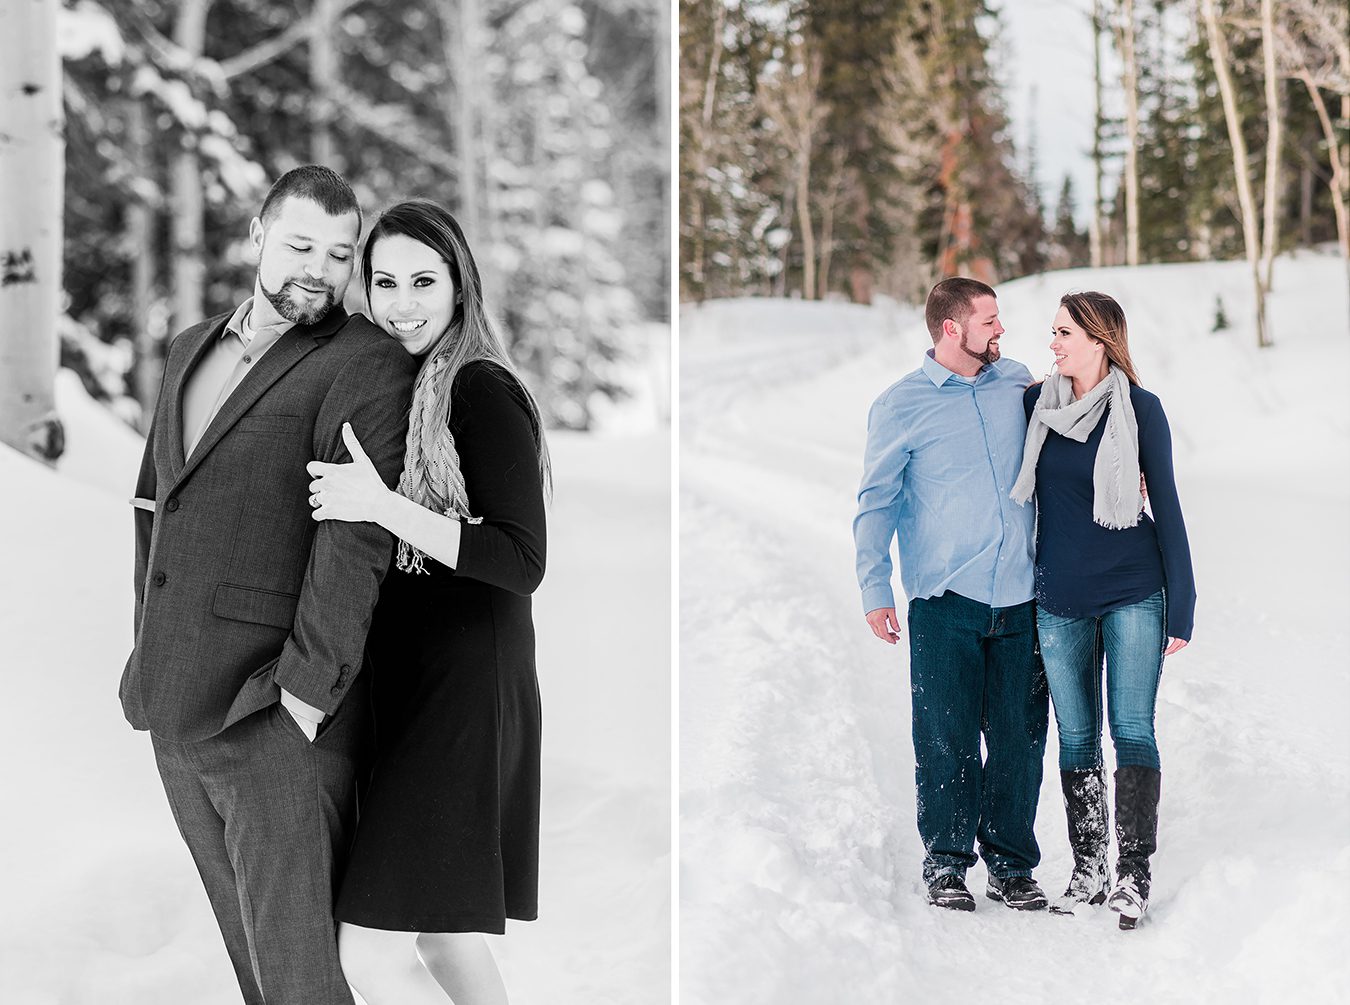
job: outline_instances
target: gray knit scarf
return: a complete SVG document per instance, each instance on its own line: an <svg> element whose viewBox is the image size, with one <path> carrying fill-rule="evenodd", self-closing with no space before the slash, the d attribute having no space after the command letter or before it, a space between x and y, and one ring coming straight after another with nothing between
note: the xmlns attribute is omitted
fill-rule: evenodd
<svg viewBox="0 0 1350 1005"><path fill-rule="evenodd" d="M1026 503L1035 491L1036 466L1049 429L1078 442L1085 442L1105 412L1108 418L1095 460L1093 472L1093 522L1109 529L1123 529L1136 526L1142 513L1137 422L1130 400L1129 383L1123 371L1111 363L1107 376L1079 400L1074 400L1071 379L1054 372L1044 382L1040 396L1029 420L1021 469L1009 497L1019 503Z"/></svg>

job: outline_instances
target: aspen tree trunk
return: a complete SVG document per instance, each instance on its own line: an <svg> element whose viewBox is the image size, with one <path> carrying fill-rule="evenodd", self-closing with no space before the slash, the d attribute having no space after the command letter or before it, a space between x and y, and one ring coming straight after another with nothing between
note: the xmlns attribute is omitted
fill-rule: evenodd
<svg viewBox="0 0 1350 1005"><path fill-rule="evenodd" d="M694 236L693 273L699 289L698 297L700 301L707 299L706 252L703 186L706 180L708 166L707 145L715 104L716 90L724 44L724 34L726 23L726 4L719 2L716 6L712 35L712 52L704 85L699 130L695 148L695 159L698 189L695 201L693 226Z"/></svg>
<svg viewBox="0 0 1350 1005"><path fill-rule="evenodd" d="M1219 26L1214 0L1200 0L1201 13L1205 23L1210 57L1218 80L1233 157L1235 178L1240 207L1246 257L1251 271L1255 300L1258 346L1265 347L1272 344L1267 329L1265 290L1260 267L1260 237L1254 199L1247 167L1247 150L1231 77L1229 73L1227 47Z"/></svg>
<svg viewBox="0 0 1350 1005"><path fill-rule="evenodd" d="M808 149L798 155L796 204L801 227L803 246L803 295L806 300L816 300L816 268L814 231L809 202L810 186L810 154Z"/></svg>
<svg viewBox="0 0 1350 1005"><path fill-rule="evenodd" d="M1262 255L1261 269L1263 286L1267 294L1271 291L1273 280L1273 262L1278 250L1280 196L1282 111L1279 92L1280 80L1276 67L1273 0L1261 0L1261 30L1265 83L1265 97L1267 112L1267 140Z"/></svg>
<svg viewBox="0 0 1350 1005"><path fill-rule="evenodd" d="M172 250L172 309L171 332L177 332L203 319L205 313L204 216L204 200L200 160L194 144L184 147L174 155L170 171L170 238ZM200 58L204 50L206 22L211 0L182 0L174 29L174 42L189 55Z"/></svg>
<svg viewBox="0 0 1350 1005"><path fill-rule="evenodd" d="M29 455L52 462L64 451L64 432L55 410L54 381L59 357L58 318L61 309L62 225L64 166L62 68L55 41L60 0L23 0L6 4L0 16L0 160L0 191L11 197L0 199L0 441Z"/></svg>
<svg viewBox="0 0 1350 1005"><path fill-rule="evenodd" d="M1335 129L1319 89L1306 68L1301 68L1299 76L1309 92L1327 143L1332 173L1330 185L1339 246L1346 265L1347 275L1347 288L1350 289L1350 210L1347 206L1347 194L1350 190L1350 181Z"/></svg>
<svg viewBox="0 0 1350 1005"><path fill-rule="evenodd" d="M830 275L834 246L833 232L836 209L840 199L844 173L844 156L841 148L835 147L831 154L831 172L828 193L822 207L822 243L820 273L818 280L818 289L822 298L828 294L830 287Z"/></svg>
<svg viewBox="0 0 1350 1005"><path fill-rule="evenodd" d="M133 252L131 295L135 345L135 393L142 410L140 424L141 432L147 432L154 411L163 369L163 346L150 328L150 317L154 271L153 240L153 209L143 201L135 200L128 205L126 219L127 240ZM144 178L152 174L148 156L149 134L145 105L140 95L129 99L127 110L128 156L138 177Z"/></svg>
<svg viewBox="0 0 1350 1005"><path fill-rule="evenodd" d="M337 81L337 53L334 39L336 12L335 0L314 0L312 28L310 38L310 81L315 103L311 139L311 159L315 163L338 169L333 134L333 126L336 104L334 92Z"/></svg>
<svg viewBox="0 0 1350 1005"><path fill-rule="evenodd" d="M1139 128L1137 70L1135 47L1135 25L1133 0L1123 0L1122 7L1123 22L1121 40L1123 67L1123 84L1125 93L1127 142L1125 153L1126 239L1126 265L1137 266L1139 261L1138 162Z"/></svg>
<svg viewBox="0 0 1350 1005"><path fill-rule="evenodd" d="M671 154L670 141L672 119L671 108L673 93L671 77L672 62L669 56L671 49L671 18L664 9L658 9L655 22L653 64L656 68L656 113L658 142L668 163ZM669 276L672 270L671 232L672 218L668 210L662 214L659 232L661 239L661 254ZM660 206L671 206L671 171L660 171L658 176ZM662 292L663 316L667 321L672 317L671 283L667 282Z"/></svg>
<svg viewBox="0 0 1350 1005"><path fill-rule="evenodd" d="M1102 203L1103 164L1102 135L1104 120L1102 105L1101 39L1102 27L1101 0L1094 0L1092 16L1094 59L1094 122L1092 152L1094 171L1094 184L1092 210L1089 221L1090 265L1095 268L1104 265L1101 211Z"/></svg>

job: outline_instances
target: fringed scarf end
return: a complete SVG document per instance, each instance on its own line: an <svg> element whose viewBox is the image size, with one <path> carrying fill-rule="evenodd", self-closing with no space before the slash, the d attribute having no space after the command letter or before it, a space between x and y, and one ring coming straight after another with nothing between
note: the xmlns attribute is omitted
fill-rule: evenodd
<svg viewBox="0 0 1350 1005"><path fill-rule="evenodd" d="M400 538L398 545L398 550L396 563L398 570L411 574L430 574L424 565L425 554Z"/></svg>

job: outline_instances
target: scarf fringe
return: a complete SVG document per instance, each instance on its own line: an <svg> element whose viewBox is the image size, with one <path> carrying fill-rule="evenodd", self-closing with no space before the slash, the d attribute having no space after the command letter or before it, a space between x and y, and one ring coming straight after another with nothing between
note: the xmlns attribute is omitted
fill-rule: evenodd
<svg viewBox="0 0 1350 1005"><path fill-rule="evenodd" d="M430 574L425 566L426 554L400 537L398 544L396 566L399 570L413 575ZM480 525L484 518L446 512L446 516L453 516L462 523L472 525Z"/></svg>

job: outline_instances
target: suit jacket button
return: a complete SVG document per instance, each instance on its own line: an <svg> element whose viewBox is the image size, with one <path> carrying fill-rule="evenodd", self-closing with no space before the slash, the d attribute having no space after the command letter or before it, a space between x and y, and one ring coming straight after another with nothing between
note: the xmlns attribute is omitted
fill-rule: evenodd
<svg viewBox="0 0 1350 1005"><path fill-rule="evenodd" d="M338 677L339 682L343 681L350 672L351 668L349 665L342 665L339 670Z"/></svg>
<svg viewBox="0 0 1350 1005"><path fill-rule="evenodd" d="M167 579L166 575L163 571L159 571L154 574L153 580L154 586L163 586Z"/></svg>
<svg viewBox="0 0 1350 1005"><path fill-rule="evenodd" d="M335 696L340 695L342 691L341 685L335 685L330 689L330 693Z"/></svg>
<svg viewBox="0 0 1350 1005"><path fill-rule="evenodd" d="M175 497L167 499L166 508L168 512L175 512L179 507L179 500Z"/></svg>

